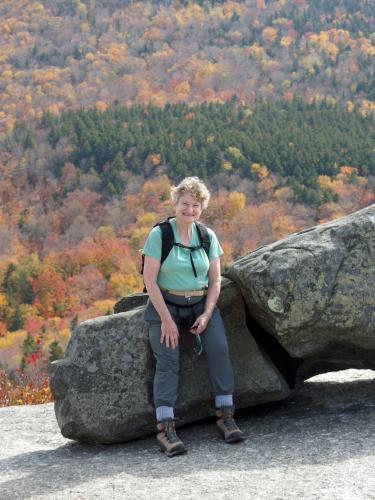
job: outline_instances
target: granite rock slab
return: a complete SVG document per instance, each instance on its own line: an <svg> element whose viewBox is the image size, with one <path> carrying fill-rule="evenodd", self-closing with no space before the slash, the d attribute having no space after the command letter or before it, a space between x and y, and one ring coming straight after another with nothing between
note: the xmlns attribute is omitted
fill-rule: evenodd
<svg viewBox="0 0 375 500"><path fill-rule="evenodd" d="M51 387L55 402L55 413L63 436L86 443L114 443L130 440L154 432L154 409L152 395L154 360L148 341L148 327L143 317L146 306L142 305L126 312L88 320L76 327L67 348L64 359L52 363ZM240 408L286 398L291 391L281 374L254 340L247 326L245 306L237 286L229 280L224 280L220 299L218 303L226 327L236 386L235 396L236 406ZM179 397L175 411L179 419L179 425L196 421L214 414L213 401L204 356L198 356L194 350L195 338L187 332L181 334L181 371Z"/></svg>

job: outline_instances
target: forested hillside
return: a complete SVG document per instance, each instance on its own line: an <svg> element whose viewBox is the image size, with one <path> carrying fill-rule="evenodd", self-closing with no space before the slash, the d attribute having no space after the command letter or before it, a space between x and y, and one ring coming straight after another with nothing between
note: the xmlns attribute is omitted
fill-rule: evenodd
<svg viewBox="0 0 375 500"><path fill-rule="evenodd" d="M47 401L50 397L46 369L49 360L59 358L77 322L112 311L114 303L124 295L143 288L139 271L139 250L153 223L171 214L169 188L187 174L199 175L208 183L213 198L203 220L217 232L224 248L223 267L241 254L315 224L341 216L366 206L375 201L375 68L375 0L247 0L242 2L204 1L47 0L18 2L3 0L0 11L0 405Z"/></svg>
<svg viewBox="0 0 375 500"><path fill-rule="evenodd" d="M150 103L159 106L183 101L191 104L210 101L225 102L234 94L250 104L260 97L291 99L295 94L309 101L325 99L360 109L365 115L374 109L375 76L374 64L375 52L375 0L289 0L199 1L132 2L120 0L103 1L79 0L49 0L18 2L14 0L2 0L0 7L0 29L2 41L0 59L0 132L13 129L15 118L33 118L48 109L55 114L66 108L95 105L102 110L116 99L123 105Z"/></svg>
<svg viewBox="0 0 375 500"><path fill-rule="evenodd" d="M261 102L250 107L238 104L238 99L233 99L225 105L212 104L189 107L185 104L157 108L153 106L124 108L114 107L104 112L96 110L63 113L60 117L44 115L42 122L47 128L49 144L54 148L61 142L71 147L71 152L64 157L60 154L55 160L54 173L60 176L63 162L72 162L84 173L91 172L100 178L99 192L109 195L122 193L126 180L125 171L149 176L161 171L174 180L192 173L206 179L224 172L253 180L257 178L256 165L265 165L277 178L280 186L287 185L293 187L298 200L310 204L318 204L332 199L324 189L319 189L318 177L322 175L334 176L342 165L355 166L361 175L374 177L375 173L375 122L373 116L365 117L325 102L315 105L307 105L299 98L291 102ZM21 134L17 145L24 145L26 140L33 142L32 134Z"/></svg>

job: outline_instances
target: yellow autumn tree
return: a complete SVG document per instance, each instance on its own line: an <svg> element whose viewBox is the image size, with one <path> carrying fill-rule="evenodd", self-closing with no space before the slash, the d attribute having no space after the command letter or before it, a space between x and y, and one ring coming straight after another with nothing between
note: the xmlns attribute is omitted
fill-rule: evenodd
<svg viewBox="0 0 375 500"><path fill-rule="evenodd" d="M139 251L147 237L150 230L150 228L148 227L136 227L132 232L130 238L130 244L133 249L137 251Z"/></svg>
<svg viewBox="0 0 375 500"><path fill-rule="evenodd" d="M260 179L264 179L269 176L269 171L267 167L258 163L252 163L250 167L252 172Z"/></svg>
<svg viewBox="0 0 375 500"><path fill-rule="evenodd" d="M177 99L182 100L184 100L188 98L190 91L191 87L189 82L188 81L184 81L175 86L175 90L174 88Z"/></svg>
<svg viewBox="0 0 375 500"><path fill-rule="evenodd" d="M346 108L349 113L353 112L354 108L354 104L350 99L346 104Z"/></svg>
<svg viewBox="0 0 375 500"><path fill-rule="evenodd" d="M136 225L140 227L146 227L151 228L156 222L157 218L157 214L153 212L145 212L147 213L140 214L137 218L137 220Z"/></svg>
<svg viewBox="0 0 375 500"><path fill-rule="evenodd" d="M280 41L280 46L285 48L289 47L292 43L293 42L293 38L289 36L283 36Z"/></svg>
<svg viewBox="0 0 375 500"><path fill-rule="evenodd" d="M235 191L234 191L229 194L228 199L228 215L230 219L231 219L236 216L239 212L245 208L246 204L246 196L242 193Z"/></svg>
<svg viewBox="0 0 375 500"><path fill-rule="evenodd" d="M111 275L108 284L108 290L110 297L113 297L117 299L139 290L140 290L142 286L142 282L141 278L133 274L126 274L118 272Z"/></svg>

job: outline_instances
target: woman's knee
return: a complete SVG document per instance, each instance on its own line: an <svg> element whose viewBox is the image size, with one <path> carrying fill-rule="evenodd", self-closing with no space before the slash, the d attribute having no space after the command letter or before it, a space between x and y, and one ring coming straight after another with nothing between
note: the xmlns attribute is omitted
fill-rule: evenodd
<svg viewBox="0 0 375 500"><path fill-rule="evenodd" d="M155 353L156 363L156 368L158 372L166 372L171 373L178 374L180 370L180 363L179 356L166 352L162 353Z"/></svg>

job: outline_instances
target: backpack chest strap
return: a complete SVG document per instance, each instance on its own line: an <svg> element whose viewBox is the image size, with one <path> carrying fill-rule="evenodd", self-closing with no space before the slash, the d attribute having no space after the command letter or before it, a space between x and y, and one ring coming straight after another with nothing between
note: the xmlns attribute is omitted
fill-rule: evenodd
<svg viewBox="0 0 375 500"><path fill-rule="evenodd" d="M194 262L192 256L192 252L200 249L201 247L202 249L202 245L196 246L187 246L180 243L173 242L175 243L172 245L189 250L190 252L189 257L190 255L190 260L193 271L195 278L197 278L197 274Z"/></svg>

